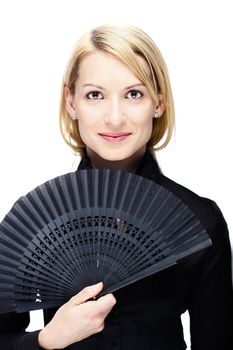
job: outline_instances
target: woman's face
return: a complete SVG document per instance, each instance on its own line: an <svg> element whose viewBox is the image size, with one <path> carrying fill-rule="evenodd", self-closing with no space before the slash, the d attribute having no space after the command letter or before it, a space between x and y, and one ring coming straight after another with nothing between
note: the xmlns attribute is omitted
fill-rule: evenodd
<svg viewBox="0 0 233 350"><path fill-rule="evenodd" d="M157 112L162 115L162 108L161 101L153 101L145 85L141 83L128 67L119 60L112 56L99 50L85 57L81 62L79 66L79 74L75 86L75 95L70 94L68 87L65 91L67 105L67 109L70 114L77 113L79 130L82 139L87 148L90 152L94 152L100 157L106 160L113 161L118 161L126 159L136 154L142 155L146 149L146 145L151 136L152 130L153 115ZM146 62L139 56L142 65L145 69L149 69Z"/></svg>

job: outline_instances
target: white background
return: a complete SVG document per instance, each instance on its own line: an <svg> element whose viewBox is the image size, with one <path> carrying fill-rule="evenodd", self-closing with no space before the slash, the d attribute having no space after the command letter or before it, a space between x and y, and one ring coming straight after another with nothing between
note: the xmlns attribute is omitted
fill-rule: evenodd
<svg viewBox="0 0 233 350"><path fill-rule="evenodd" d="M150 35L159 47L168 65L175 102L177 123L176 134L169 146L157 155L163 171L167 176L180 183L202 196L214 199L220 207L228 223L230 232L233 232L233 221L231 200L232 196L232 93L233 71L232 35L233 29L231 2L226 0L218 1L198 0L194 1L180 0L107 1L102 0L81 2L76 0L48 1L5 0L0 2L0 95L1 101L0 154L1 160L0 203L0 220L9 211L14 201L20 196L48 179L75 169L77 162L71 150L65 145L59 132L58 119L58 109L62 76L68 58L76 41L84 31L101 24L132 24L140 27ZM31 330L41 326L39 312L33 312ZM183 318L185 327L185 335L188 343L188 317L186 313Z"/></svg>

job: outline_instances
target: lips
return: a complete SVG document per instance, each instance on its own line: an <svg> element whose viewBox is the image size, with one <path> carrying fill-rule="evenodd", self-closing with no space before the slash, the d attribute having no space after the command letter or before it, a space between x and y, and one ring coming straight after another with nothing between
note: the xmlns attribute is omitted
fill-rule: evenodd
<svg viewBox="0 0 233 350"><path fill-rule="evenodd" d="M107 132L109 133L99 133L100 136L105 140L109 142L114 142L114 143L123 141L125 139L132 134L129 132L123 132L113 133Z"/></svg>

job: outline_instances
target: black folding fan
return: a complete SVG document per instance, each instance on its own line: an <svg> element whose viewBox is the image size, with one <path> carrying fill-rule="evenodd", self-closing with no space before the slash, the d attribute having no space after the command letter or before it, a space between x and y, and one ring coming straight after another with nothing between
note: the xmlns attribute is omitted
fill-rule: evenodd
<svg viewBox="0 0 233 350"><path fill-rule="evenodd" d="M21 312L44 308L58 307L86 286L103 281L104 287L99 296L106 294L169 267L182 258L211 245L211 240L195 214L176 196L162 186L140 176L122 171L106 169L89 169L69 173L55 178L44 183L17 200L0 225L0 313L14 311Z"/></svg>

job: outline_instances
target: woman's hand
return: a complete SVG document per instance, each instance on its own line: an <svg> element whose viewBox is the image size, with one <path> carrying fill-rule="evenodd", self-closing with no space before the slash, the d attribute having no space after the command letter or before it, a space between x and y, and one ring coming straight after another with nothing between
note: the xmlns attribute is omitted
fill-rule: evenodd
<svg viewBox="0 0 233 350"><path fill-rule="evenodd" d="M72 298L65 304L58 309L53 318L39 334L38 340L39 346L45 349L62 349L73 343L80 341L85 338L104 329L104 320L115 304L116 300L113 294L108 294L99 298L98 300L88 301L87 300L94 297L99 294L103 287L102 281L100 283L85 288Z"/></svg>

